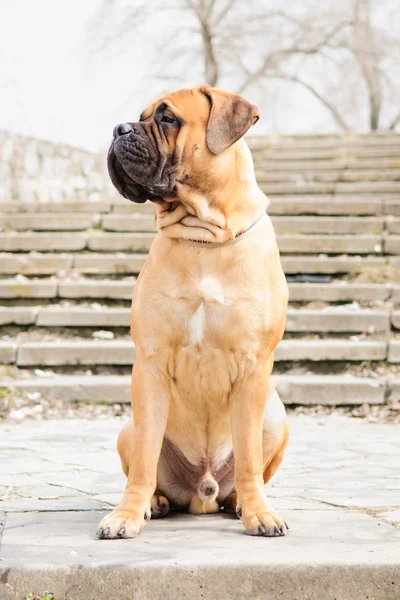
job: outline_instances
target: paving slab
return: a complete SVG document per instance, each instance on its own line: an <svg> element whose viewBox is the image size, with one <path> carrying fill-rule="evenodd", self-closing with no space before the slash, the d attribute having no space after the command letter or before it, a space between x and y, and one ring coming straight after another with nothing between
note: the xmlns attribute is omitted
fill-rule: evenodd
<svg viewBox="0 0 400 600"><path fill-rule="evenodd" d="M115 441L124 419L31 421L15 424L4 420L0 425L0 450L4 472L15 479L9 489L14 491L13 505L0 504L0 536L2 521L4 526L0 549L0 599L20 600L30 593L49 591L66 600L95 600L109 598L144 600L221 599L271 600L278 598L305 600L393 600L400 596L400 530L395 526L400 509L399 492L400 479L392 467L398 459L394 425L373 424L334 415L317 418L290 414L291 440L283 463L266 491L273 505L289 521L290 529L285 537L273 539L249 537L245 534L239 520L225 514L197 516L173 513L169 517L149 522L138 538L131 540L96 540L95 533L98 522L106 512L102 507L111 507L119 500L125 481L118 463ZM24 453L25 473L30 473L30 457L51 465L52 469L31 471L31 485L21 484L24 474L16 465L20 451ZM109 480L108 490L101 492L95 477L104 483ZM64 488L60 482L60 471L66 482ZM340 493L345 503L337 504ZM68 472L75 478L69 484Z"/></svg>

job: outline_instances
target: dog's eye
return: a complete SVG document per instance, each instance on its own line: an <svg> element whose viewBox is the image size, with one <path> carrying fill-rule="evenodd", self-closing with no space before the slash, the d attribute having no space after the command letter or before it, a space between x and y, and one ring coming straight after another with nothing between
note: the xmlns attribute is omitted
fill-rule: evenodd
<svg viewBox="0 0 400 600"><path fill-rule="evenodd" d="M161 119L162 122L171 123L175 122L176 121L176 117L175 116L171 111L167 110L166 111L165 110Z"/></svg>

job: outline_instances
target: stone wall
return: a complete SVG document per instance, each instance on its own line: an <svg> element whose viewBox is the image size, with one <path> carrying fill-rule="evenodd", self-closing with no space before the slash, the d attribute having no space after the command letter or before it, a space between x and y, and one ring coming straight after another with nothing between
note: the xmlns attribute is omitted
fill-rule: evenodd
<svg viewBox="0 0 400 600"><path fill-rule="evenodd" d="M93 153L67 145L40 140L0 130L0 203L14 200L24 203L36 201L43 202L84 201L97 201L115 194L106 170L106 153Z"/></svg>

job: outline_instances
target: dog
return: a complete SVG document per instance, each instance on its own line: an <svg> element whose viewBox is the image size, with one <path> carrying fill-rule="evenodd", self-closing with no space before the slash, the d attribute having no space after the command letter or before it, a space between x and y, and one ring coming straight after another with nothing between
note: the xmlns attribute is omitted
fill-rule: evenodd
<svg viewBox="0 0 400 600"><path fill-rule="evenodd" d="M108 156L108 168L111 180L122 196L134 202L153 201L158 232L134 289L131 314L131 334L137 350L131 383L132 418L123 428L118 439L118 449L127 482L122 502L101 521L97 534L100 539L136 537L148 519L166 515L173 508L194 514L215 513L223 509L238 516L248 534L273 537L286 535L287 524L266 501L264 487L281 463L289 436L285 410L272 381L273 353L284 332L288 290L271 221L266 212L268 201L256 183L251 153L242 136L260 118L256 107L237 95L206 86L166 94L148 106L137 121L116 125Z"/></svg>

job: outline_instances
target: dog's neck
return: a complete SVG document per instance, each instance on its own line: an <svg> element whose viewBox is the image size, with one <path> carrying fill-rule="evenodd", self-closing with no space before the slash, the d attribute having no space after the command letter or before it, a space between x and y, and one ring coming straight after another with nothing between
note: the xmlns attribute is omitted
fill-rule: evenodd
<svg viewBox="0 0 400 600"><path fill-rule="evenodd" d="M251 154L245 142L241 139L232 150L229 159L233 161L233 168L228 171L229 175L224 181L220 181L210 190L183 181L176 184L177 192L175 197L154 202L157 228L162 235L175 239L188 240L201 243L222 244L239 237L244 232L250 229L267 209L268 201L257 185Z"/></svg>

